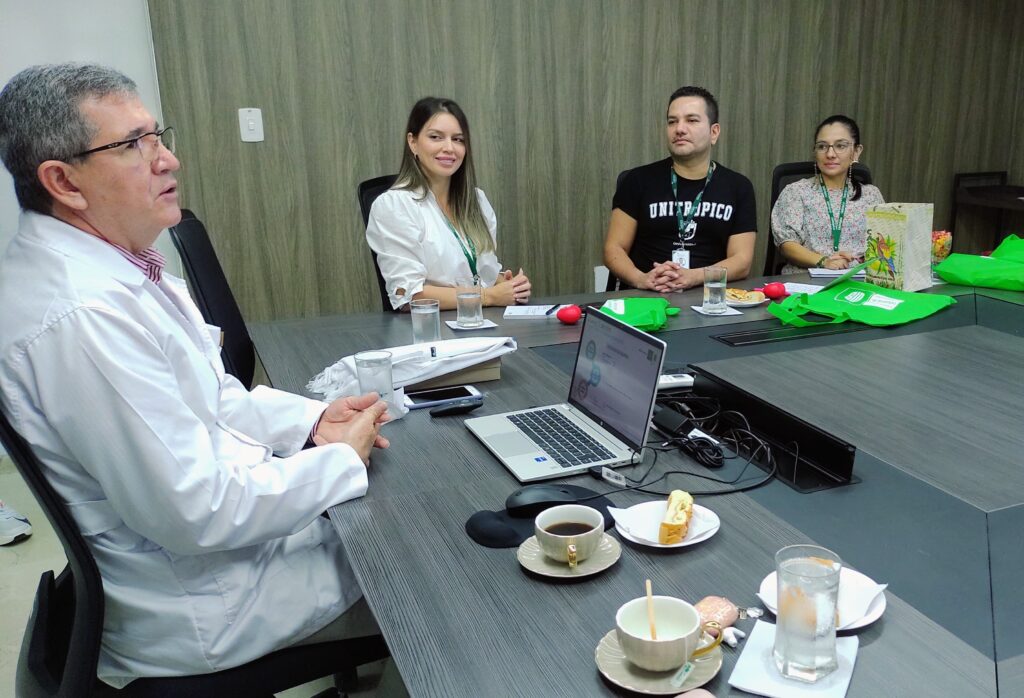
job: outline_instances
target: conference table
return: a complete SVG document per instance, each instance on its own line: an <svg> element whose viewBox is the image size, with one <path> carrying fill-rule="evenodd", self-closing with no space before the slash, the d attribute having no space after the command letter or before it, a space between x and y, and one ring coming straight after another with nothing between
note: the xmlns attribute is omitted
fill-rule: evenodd
<svg viewBox="0 0 1024 698"><path fill-rule="evenodd" d="M595 663L595 649L623 603L644 594L644 580L651 579L655 592L695 602L708 595L725 596L741 607L761 606L756 594L763 578L774 570L774 553L785 545L814 542L836 551L846 564L888 585L882 618L853 633L860 643L848 696L983 696L1024 694L1024 605L1016 584L1024 570L1024 465L1021 417L1024 413L1024 294L940 285L930 291L951 294L958 303L930 317L908 325L751 343L727 343L738 332L773 330L780 324L760 306L729 316L702 316L688 307L700 304L700 288L666 297L681 310L658 335L667 342L666 368L695 366L856 447L853 484L803 495L777 480L747 492L695 497L722 520L720 531L703 543L675 550L658 550L621 540L622 558L602 574L566 582L537 576L518 565L515 548L495 549L476 544L465 532L465 522L478 510L500 510L519 483L465 428L462 417L432 418L422 409L384 427L392 447L372 454L367 496L331 508L330 515L411 696L556 696L631 695L602 677ZM371 313L279 321L249 327L258 352L273 386L310 396L305 384L325 367L356 351L410 343L410 318L403 314ZM486 398L473 417L565 401L580 329L555 320L505 320L499 307L484 311L499 327L470 334L515 337L519 350L502 357L501 380L476 384ZM677 451L659 453L651 478L673 470L654 490L684 489L699 493L732 488L700 476L726 481L741 475L742 458L712 472ZM604 493L619 508L659 498L658 494L613 491L613 486L584 474L562 481ZM742 694L727 683L745 643L723 648L723 667L705 687L718 696ZM536 299L532 302L598 304L604 299L648 294L632 291ZM742 474L742 485L763 478L765 471L752 467ZM649 454L642 464L619 471L638 478L651 463ZM467 336L442 324L442 338ZM749 279L734 285L752 289L764 280ZM797 274L777 280L816 283ZM736 625L749 633L755 621L747 618Z"/></svg>

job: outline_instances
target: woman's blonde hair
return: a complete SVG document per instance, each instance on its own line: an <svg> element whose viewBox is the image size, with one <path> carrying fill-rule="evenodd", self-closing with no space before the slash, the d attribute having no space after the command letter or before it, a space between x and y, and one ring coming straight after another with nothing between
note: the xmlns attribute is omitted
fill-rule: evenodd
<svg viewBox="0 0 1024 698"><path fill-rule="evenodd" d="M442 112L451 114L458 122L463 134L466 151L462 166L452 175L448 202L452 217L452 224L472 241L478 254L494 251L494 244L487 227L476 192L476 184L469 125L464 113L457 103L447 98L425 97L415 102L408 119L406 133L417 137L429 121L437 114ZM429 191L429 183L409 145L406 137L400 168L394 188L422 193L422 199Z"/></svg>

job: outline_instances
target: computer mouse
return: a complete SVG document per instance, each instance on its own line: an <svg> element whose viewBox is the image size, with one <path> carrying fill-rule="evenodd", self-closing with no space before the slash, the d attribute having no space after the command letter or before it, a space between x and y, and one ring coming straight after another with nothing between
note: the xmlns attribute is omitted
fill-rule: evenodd
<svg viewBox="0 0 1024 698"><path fill-rule="evenodd" d="M542 511L553 506L577 502L578 497L567 489L558 485L546 484L525 486L511 494L506 500L506 510L510 516L518 518L534 517Z"/></svg>

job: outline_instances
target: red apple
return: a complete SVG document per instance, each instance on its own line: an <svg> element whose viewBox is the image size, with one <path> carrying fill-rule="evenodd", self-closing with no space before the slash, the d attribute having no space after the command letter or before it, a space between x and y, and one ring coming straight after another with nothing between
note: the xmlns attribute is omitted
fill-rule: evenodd
<svg viewBox="0 0 1024 698"><path fill-rule="evenodd" d="M763 286L763 293L767 298L775 300L782 298L787 295L785 285L779 282L771 282Z"/></svg>
<svg viewBox="0 0 1024 698"><path fill-rule="evenodd" d="M583 313L578 305L569 305L561 308L557 311L556 316L562 323L569 325L573 325L579 320Z"/></svg>

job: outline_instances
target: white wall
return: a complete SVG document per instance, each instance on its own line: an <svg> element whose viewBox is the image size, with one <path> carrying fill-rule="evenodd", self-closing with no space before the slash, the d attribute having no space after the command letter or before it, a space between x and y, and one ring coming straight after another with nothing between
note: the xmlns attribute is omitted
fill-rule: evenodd
<svg viewBox="0 0 1024 698"><path fill-rule="evenodd" d="M147 3L143 0L0 0L0 86L4 85L20 70L34 64L74 61L100 63L120 70L137 83L141 98L157 119L162 120L153 43ZM19 211L10 174L0 165L0 250L4 249L16 231ZM165 254L174 273L180 274L179 262L170 242L164 234L157 245Z"/></svg>
<svg viewBox="0 0 1024 698"><path fill-rule="evenodd" d="M120 70L136 82L143 101L158 120L162 121L153 42L146 0L65 0L0 0L0 86L4 85L20 70L34 64L72 61L101 63ZM14 193L12 180L6 169L0 166L0 252L15 234L20 210ZM166 235L162 235L156 246L168 257L168 265L177 276L181 273L178 257Z"/></svg>

